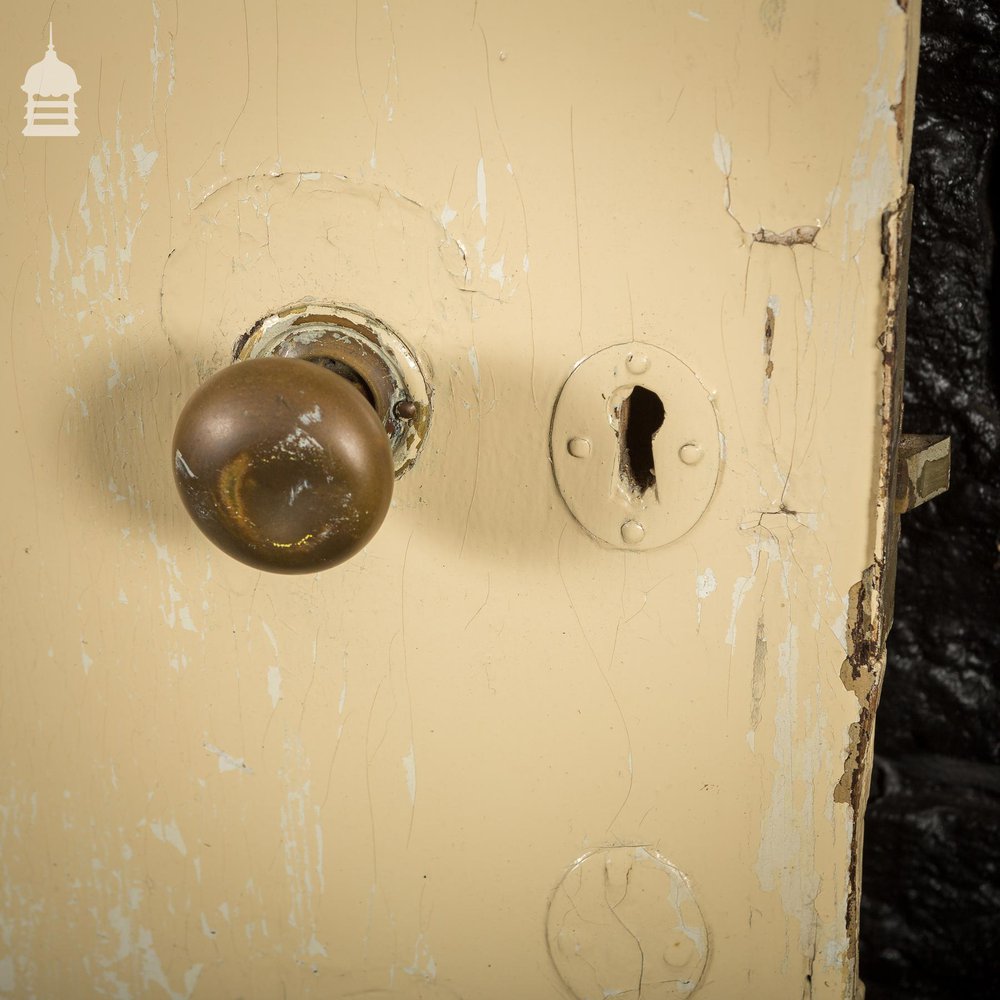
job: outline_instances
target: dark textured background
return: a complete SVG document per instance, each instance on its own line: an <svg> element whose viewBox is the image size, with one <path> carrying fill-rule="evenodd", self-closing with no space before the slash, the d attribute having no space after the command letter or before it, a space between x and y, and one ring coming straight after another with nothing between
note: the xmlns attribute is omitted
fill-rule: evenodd
<svg viewBox="0 0 1000 1000"><path fill-rule="evenodd" d="M860 966L869 1000L964 1000L1000 996L1000 673L1000 336L1000 287L992 279L997 260L994 236L1000 203L1000 148L996 143L1000 97L1000 0L924 0L911 178L916 191L910 269L904 429L911 432L952 434L952 483L950 493L905 516L899 555L895 624L889 638L888 666L877 720L875 770L865 829Z"/></svg>

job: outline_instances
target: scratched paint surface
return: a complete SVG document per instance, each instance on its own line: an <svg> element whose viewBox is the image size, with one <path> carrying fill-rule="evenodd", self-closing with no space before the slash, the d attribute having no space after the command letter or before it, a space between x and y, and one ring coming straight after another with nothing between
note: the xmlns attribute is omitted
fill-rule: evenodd
<svg viewBox="0 0 1000 1000"><path fill-rule="evenodd" d="M841 675L853 651L859 584L878 557L885 282L882 219L903 194L917 3L865 0L819 5L713 0L627 5L502 2L155 2L12 6L0 39L4 85L2 309L3 643L0 674L0 996L554 998L570 996L547 951L548 904L574 862L596 849L630 845L682 871L708 932L699 997L853 997L856 807L843 789L865 784L861 701L878 682L879 656ZM262 576L213 551L186 517L171 485L170 433L183 401L258 317L308 296L370 309L416 349L435 387L432 430L377 539L352 563L313 578ZM677 354L714 394L724 458L715 498L693 530L663 549L627 553L595 542L568 513L551 476L548 435L554 401L574 365L591 353L636 338ZM78 139L23 138L21 75L43 53L50 15L60 56L78 72Z"/></svg>

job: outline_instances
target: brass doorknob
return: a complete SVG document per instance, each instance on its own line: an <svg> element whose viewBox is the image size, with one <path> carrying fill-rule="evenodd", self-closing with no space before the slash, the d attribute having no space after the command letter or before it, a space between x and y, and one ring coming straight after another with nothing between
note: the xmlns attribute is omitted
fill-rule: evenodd
<svg viewBox="0 0 1000 1000"><path fill-rule="evenodd" d="M386 428L373 406L363 382L355 382L319 363L292 357L267 356L234 363L208 379L189 399L178 420L173 442L175 480L186 509L204 534L228 554L255 568L282 573L313 573L345 561L366 545L378 530L389 508L394 480L394 464Z"/></svg>

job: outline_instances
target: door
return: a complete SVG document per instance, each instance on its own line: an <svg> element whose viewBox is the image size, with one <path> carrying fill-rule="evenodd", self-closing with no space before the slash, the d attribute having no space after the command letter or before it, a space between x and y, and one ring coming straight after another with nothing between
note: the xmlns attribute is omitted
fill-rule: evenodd
<svg viewBox="0 0 1000 1000"><path fill-rule="evenodd" d="M860 832L891 585L893 448L897 427L907 154L916 58L917 2L708 0L628 4L152 0L149 4L23 4L6 11L2 257L4 528L0 823L0 994L18 997L366 997L486 1000L855 997ZM183 404L261 318L312 302L374 317L413 351L431 393L428 432L377 536L356 558L323 573L289 576L252 570L215 549L188 518L172 483L171 433ZM22 134L40 113L60 114L79 134ZM61 104L24 74L45 58Z"/></svg>

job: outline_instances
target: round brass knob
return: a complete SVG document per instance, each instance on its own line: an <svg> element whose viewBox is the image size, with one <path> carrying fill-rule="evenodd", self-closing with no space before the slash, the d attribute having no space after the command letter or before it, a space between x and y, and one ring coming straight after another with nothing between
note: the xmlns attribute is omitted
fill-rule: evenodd
<svg viewBox="0 0 1000 1000"><path fill-rule="evenodd" d="M362 386L317 363L289 357L264 357L235 363L213 375L193 394L181 412L173 440L175 480L186 509L204 534L229 555L255 568L282 573L307 573L329 568L353 556L371 540L386 515L392 495L395 470L387 433Z"/></svg>

